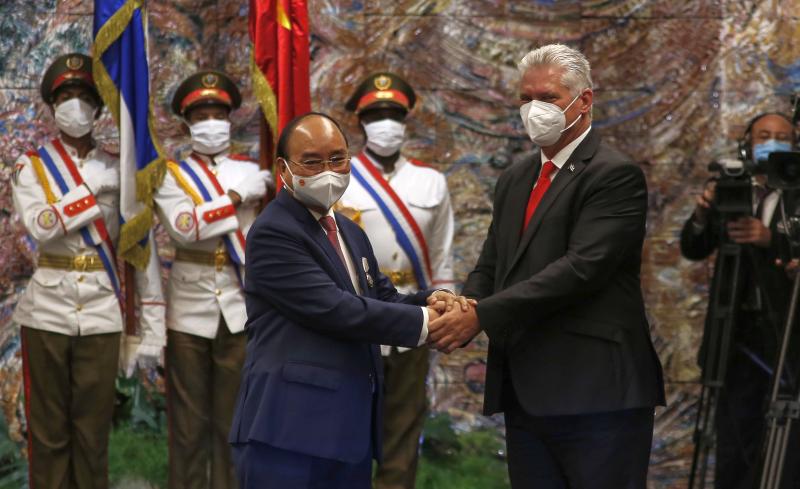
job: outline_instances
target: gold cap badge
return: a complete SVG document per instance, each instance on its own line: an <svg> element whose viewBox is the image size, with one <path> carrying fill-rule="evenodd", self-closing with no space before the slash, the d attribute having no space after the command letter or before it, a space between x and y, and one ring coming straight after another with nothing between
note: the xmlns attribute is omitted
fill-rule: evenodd
<svg viewBox="0 0 800 489"><path fill-rule="evenodd" d="M390 77L383 75L379 75L381 76L376 77L374 81L374 85L376 89L383 91L384 90L388 90L391 86L392 82Z"/></svg>
<svg viewBox="0 0 800 489"><path fill-rule="evenodd" d="M68 69L75 71L81 69L84 63L83 59L77 56L71 56L66 59L66 65Z"/></svg>
<svg viewBox="0 0 800 489"><path fill-rule="evenodd" d="M211 88L216 87L219 81L218 76L212 73L209 73L202 77L201 82L203 86L207 88Z"/></svg>

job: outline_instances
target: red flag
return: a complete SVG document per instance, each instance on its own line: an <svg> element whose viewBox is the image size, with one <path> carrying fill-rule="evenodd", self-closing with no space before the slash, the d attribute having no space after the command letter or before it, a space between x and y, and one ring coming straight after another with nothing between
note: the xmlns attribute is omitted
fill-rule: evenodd
<svg viewBox="0 0 800 489"><path fill-rule="evenodd" d="M262 163L268 162L271 167L277 137L286 124L295 117L311 110L309 79L309 30L306 0L250 0L249 28L252 45L251 65L254 93L259 102L268 128L264 127L265 136L262 140Z"/></svg>

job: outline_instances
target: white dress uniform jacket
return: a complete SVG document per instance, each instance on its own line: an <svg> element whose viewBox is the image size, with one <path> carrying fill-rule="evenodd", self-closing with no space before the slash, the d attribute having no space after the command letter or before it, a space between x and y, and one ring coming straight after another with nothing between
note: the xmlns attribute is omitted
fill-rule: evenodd
<svg viewBox="0 0 800 489"><path fill-rule="evenodd" d="M454 280L451 249L454 230L454 218L445 176L436 170L416 161L407 159L401 155L392 173L386 174L378 162L371 160L372 164L382 172L383 176L414 217L426 241L429 252L433 277L431 287L454 289ZM419 290L413 275L411 262L406 254L398 244L391 226L373 198L355 178L351 178L347 189L339 202L340 208L354 219L367 233L382 272L393 280L395 286L402 293L411 293ZM381 348L384 355L388 355L390 348L385 346ZM408 348L398 348L400 352Z"/></svg>
<svg viewBox="0 0 800 489"><path fill-rule="evenodd" d="M69 270L39 266L16 307L13 319L19 324L32 328L72 336L80 336L120 332L124 329L120 300L116 297L110 278L105 270ZM53 204L49 203L30 158L25 154L16 161L12 190L15 208L30 236L37 242L40 255L54 255L67 258L96 254L96 249L85 244L79 229L102 216L112 242L116 244L119 233L119 192L103 192L91 199L92 193L86 185L77 186ZM165 343L164 316L164 302L160 278L159 263L152 244L150 262L146 270L136 272L136 287L140 302L141 345L163 347ZM79 158L76 150L62 141L64 147L82 175L119 166L118 159L96 147L84 159ZM58 188L53 176L44 171L51 188Z"/></svg>
<svg viewBox="0 0 800 489"><path fill-rule="evenodd" d="M244 330L246 312L243 292L233 264L229 263L221 267L205 264L176 260L173 264L168 284L167 327L173 330L210 339L216 338L221 313L231 333L238 333ZM227 195L217 196L211 191L213 198L210 202L196 203L187 187L197 192L191 177L173 163L155 197L160 220L170 235L176 248L176 256L183 250L210 255L225 250L223 237L239 228L245 236L256 217L258 202L243 203L233 212L233 203ZM218 155L213 158L193 153L215 175L225 193L241 180L254 177L260 170L258 164L238 156ZM242 281L244 271L241 266Z"/></svg>

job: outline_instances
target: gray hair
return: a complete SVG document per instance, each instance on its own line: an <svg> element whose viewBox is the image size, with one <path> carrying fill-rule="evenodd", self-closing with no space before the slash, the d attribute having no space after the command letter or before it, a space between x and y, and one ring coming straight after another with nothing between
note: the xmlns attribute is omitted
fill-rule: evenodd
<svg viewBox="0 0 800 489"><path fill-rule="evenodd" d="M550 44L538 48L526 54L518 64L519 71L523 74L529 69L537 66L550 65L561 67L564 71L561 81L563 85L569 89L572 95L578 95L582 90L593 87L591 76L591 70L589 62L583 54L577 50L562 44Z"/></svg>

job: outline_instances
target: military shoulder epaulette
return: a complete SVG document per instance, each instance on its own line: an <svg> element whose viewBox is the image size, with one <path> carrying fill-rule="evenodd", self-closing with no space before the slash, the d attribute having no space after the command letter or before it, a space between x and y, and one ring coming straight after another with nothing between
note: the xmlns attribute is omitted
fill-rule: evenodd
<svg viewBox="0 0 800 489"><path fill-rule="evenodd" d="M412 158L408 158L408 161L412 164L416 166L427 168L437 171L438 171L435 167L431 165Z"/></svg>
<svg viewBox="0 0 800 489"><path fill-rule="evenodd" d="M229 153L228 158L236 161L253 162L255 161L248 155L242 154L230 154Z"/></svg>

